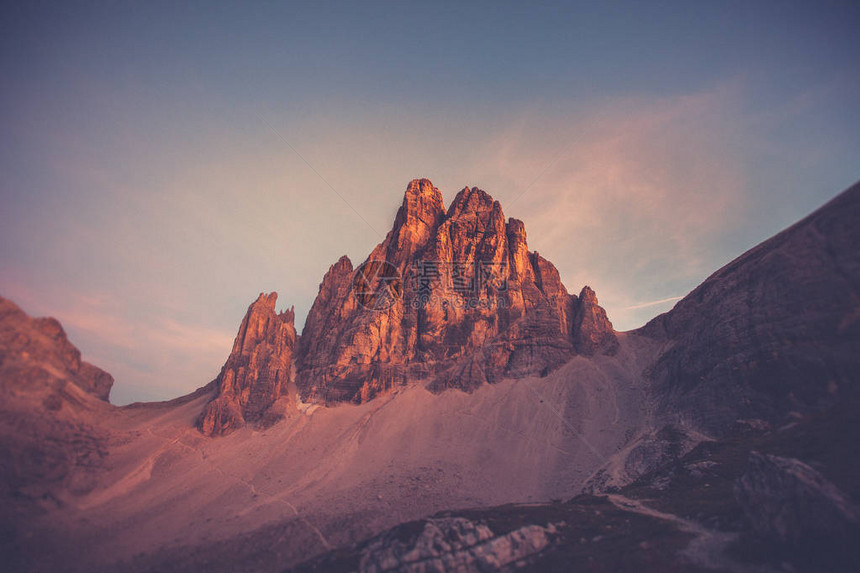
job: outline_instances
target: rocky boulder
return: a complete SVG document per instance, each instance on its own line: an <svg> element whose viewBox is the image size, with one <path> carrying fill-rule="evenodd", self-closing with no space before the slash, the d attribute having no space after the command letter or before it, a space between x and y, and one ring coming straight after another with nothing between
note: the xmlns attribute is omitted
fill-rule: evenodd
<svg viewBox="0 0 860 573"><path fill-rule="evenodd" d="M848 540L852 532L856 534L858 523L858 511L848 496L813 468L797 459L750 452L748 470L735 482L734 495L756 532L763 537L782 543L792 543L826 538Z"/></svg>
<svg viewBox="0 0 860 573"><path fill-rule="evenodd" d="M431 571L449 571L476 572L496 570L521 560L546 548L556 528L551 524L546 527L535 525L528 525L502 535L496 535L487 525L461 517L440 517L427 519L417 524L411 535L395 530L379 536L369 541L361 552L359 570L370 573L392 571L415 573Z"/></svg>

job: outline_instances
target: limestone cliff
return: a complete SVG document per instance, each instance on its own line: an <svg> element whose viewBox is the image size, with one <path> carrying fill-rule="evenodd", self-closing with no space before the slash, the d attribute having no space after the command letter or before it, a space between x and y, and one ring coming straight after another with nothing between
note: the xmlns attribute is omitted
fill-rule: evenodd
<svg viewBox="0 0 860 573"><path fill-rule="evenodd" d="M501 205L482 189L465 187L445 210L440 192L428 179L414 180L408 185L392 229L354 274L351 263L345 256L328 271L306 322L298 352L297 386L304 399L363 402L410 379L426 379L432 391L454 388L469 391L502 378L547 374L577 353L612 352L617 344L612 326L590 288L585 290L583 300L567 292L554 265L536 253L529 252L524 224L516 219L506 220ZM365 292L385 292L385 297L368 296L355 290L357 278ZM368 309L368 299L377 305Z"/></svg>
<svg viewBox="0 0 860 573"><path fill-rule="evenodd" d="M266 424L277 419L279 415L274 405L282 398L289 400L286 390L289 381L293 352L296 342L293 309L280 313L275 312L277 293L262 294L249 308L236 337L231 354L215 382L217 389L215 398L206 406L198 421L198 426L205 435L220 435L242 426L247 422Z"/></svg>

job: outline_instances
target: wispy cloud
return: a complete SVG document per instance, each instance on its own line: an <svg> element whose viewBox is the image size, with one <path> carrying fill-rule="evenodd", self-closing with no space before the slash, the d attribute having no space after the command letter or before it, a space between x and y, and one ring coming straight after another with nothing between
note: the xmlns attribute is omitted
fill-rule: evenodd
<svg viewBox="0 0 860 573"><path fill-rule="evenodd" d="M683 298L683 296L675 296L658 300L641 303L625 307L624 310L634 310L656 306L671 302L677 301Z"/></svg>
<svg viewBox="0 0 860 573"><path fill-rule="evenodd" d="M747 177L738 155L739 141L746 137L739 103L742 81L733 80L708 91L671 97L631 97L603 102L583 116L555 117L535 112L516 121L485 146L474 169L494 181L494 194L506 206L506 197L516 197L527 190L508 215L524 218L529 234L529 245L557 264L568 287L575 292L585 284L592 286L620 329L634 328L650 317L645 312L678 298L666 297L667 292L690 289L714 269L712 246L742 220L746 209Z"/></svg>
<svg viewBox="0 0 860 573"><path fill-rule="evenodd" d="M83 358L110 372L117 382L112 393L112 402L120 404L139 399L168 399L203 385L213 378L229 353L233 339L232 332L190 322L186 323L159 314L144 316L129 313L130 305L108 293L86 293L66 292L54 297L48 292L16 287L8 281L3 296L8 296L34 316L52 316L61 321L73 344L84 350Z"/></svg>

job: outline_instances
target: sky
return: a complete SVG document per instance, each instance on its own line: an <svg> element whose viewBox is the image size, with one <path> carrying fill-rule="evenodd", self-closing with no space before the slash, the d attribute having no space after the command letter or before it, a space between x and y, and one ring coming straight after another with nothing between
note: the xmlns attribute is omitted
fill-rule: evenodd
<svg viewBox="0 0 860 573"><path fill-rule="evenodd" d="M278 291L280 309L294 305L300 330L326 269L344 253L359 264L389 230L409 180L430 177L448 203L463 186L480 186L501 202L505 214L524 220L530 248L555 263L571 293L590 284L618 330L634 329L670 307L723 264L814 210L860 178L860 3L848 1L746 2L394 2L350 3L328 2L3 2L0 16L0 293L33 315L58 317L86 359L114 374L113 403L168 399L193 391L218 375L247 306L263 291Z"/></svg>

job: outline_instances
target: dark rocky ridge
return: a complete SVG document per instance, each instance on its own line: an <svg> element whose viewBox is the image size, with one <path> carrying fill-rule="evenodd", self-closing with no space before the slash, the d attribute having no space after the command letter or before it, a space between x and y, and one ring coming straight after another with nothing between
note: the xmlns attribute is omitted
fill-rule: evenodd
<svg viewBox="0 0 860 573"><path fill-rule="evenodd" d="M657 383L663 411L694 427L720 435L739 418L759 418L774 423L784 423L789 412L810 413L842 400L857 398L860 388L860 184L855 185L806 218L727 264L679 302L673 309L648 323L636 333L666 341L668 346L650 371Z"/></svg>

